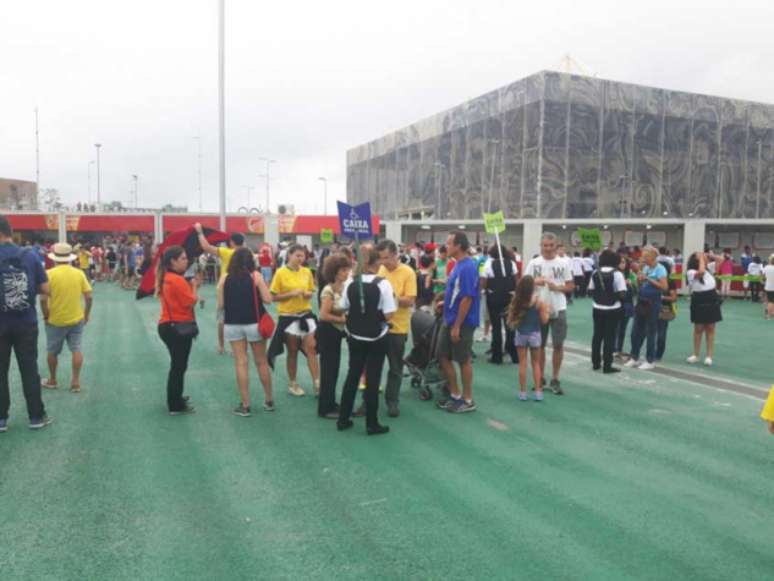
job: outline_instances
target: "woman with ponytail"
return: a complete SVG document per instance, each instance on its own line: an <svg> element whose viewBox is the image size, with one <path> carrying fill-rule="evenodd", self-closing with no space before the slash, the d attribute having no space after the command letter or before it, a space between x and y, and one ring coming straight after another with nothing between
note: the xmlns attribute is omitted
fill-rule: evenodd
<svg viewBox="0 0 774 581"><path fill-rule="evenodd" d="M159 336L168 349L171 359L167 382L167 402L169 414L173 416L194 413L194 408L188 404L188 398L183 396L184 388L184 378L193 341L198 334L195 320L194 307L198 301L197 292L201 280L195 277L190 284L183 276L188 267L188 258L182 246L171 246L165 250L158 263L156 275L156 293L161 303L161 314L158 327Z"/></svg>
<svg viewBox="0 0 774 581"><path fill-rule="evenodd" d="M542 369L540 362L541 340L542 342L541 328L549 322L549 305L539 299L535 291L535 282L532 276L526 275L518 282L514 296L508 308L506 324L516 332L514 342L519 358L519 378L520 386L519 401L527 401L527 373L528 361L531 360L535 387L535 402L544 401Z"/></svg>

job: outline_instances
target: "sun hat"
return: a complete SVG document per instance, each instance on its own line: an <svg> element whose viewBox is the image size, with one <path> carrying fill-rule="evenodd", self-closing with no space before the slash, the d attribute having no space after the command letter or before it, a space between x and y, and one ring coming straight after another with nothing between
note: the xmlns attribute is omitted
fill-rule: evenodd
<svg viewBox="0 0 774 581"><path fill-rule="evenodd" d="M65 243L58 243L53 245L52 250L48 255L48 258L57 263L69 263L77 259L77 256L73 252L72 245Z"/></svg>

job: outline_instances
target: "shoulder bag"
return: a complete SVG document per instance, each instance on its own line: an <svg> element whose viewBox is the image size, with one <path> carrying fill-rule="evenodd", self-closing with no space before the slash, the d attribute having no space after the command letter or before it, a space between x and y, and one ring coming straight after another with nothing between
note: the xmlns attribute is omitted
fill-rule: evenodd
<svg viewBox="0 0 774 581"><path fill-rule="evenodd" d="M191 321L177 322L170 320L170 326L175 332L179 338L185 339L189 338L194 339L199 335L199 329L196 320ZM171 319L172 312L164 294L164 289L162 284L162 288L159 295L166 305ZM195 311L192 310L195 318Z"/></svg>
<svg viewBox="0 0 774 581"><path fill-rule="evenodd" d="M259 303L257 289L257 283L254 272L252 286L254 302L258 324L258 329L262 338L267 339L271 338L275 329L275 323L273 319L265 309L261 309Z"/></svg>

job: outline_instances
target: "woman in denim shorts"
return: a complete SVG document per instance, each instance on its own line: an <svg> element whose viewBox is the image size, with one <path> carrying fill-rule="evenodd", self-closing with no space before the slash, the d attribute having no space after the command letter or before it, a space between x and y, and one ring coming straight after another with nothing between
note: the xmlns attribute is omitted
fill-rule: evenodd
<svg viewBox="0 0 774 581"><path fill-rule="evenodd" d="M543 401L542 376L542 369L540 363L540 353L542 341L541 327L547 324L549 319L549 304L539 300L535 292L534 278L526 274L518 283L514 297L511 302L508 311L508 325L516 329L515 344L519 357L519 380L520 384L519 401L527 401L527 367L528 363L527 352L529 351L535 385L535 401Z"/></svg>
<svg viewBox="0 0 774 581"><path fill-rule="evenodd" d="M230 343L233 352L237 383L239 388L241 402L234 410L235 414L244 417L250 416L249 366L248 343L252 352L254 361L264 389L264 411L274 411L272 388L272 379L266 353L266 345L259 331L259 322L264 311L264 303L272 303L272 296L262 277L256 272L255 261L251 251L245 247L240 247L234 253L229 265L227 276L222 279L218 287L218 306L224 310L224 339Z"/></svg>

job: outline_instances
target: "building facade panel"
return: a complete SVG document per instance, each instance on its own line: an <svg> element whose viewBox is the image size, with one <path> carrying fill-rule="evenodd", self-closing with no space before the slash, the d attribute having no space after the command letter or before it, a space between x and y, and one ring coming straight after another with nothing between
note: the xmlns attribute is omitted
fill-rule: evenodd
<svg viewBox="0 0 774 581"><path fill-rule="evenodd" d="M483 212L502 208L508 218L763 218L774 217L774 111L772 105L628 84L555 72L542 72L511 84L347 152L348 199L353 202L371 201L376 211L391 218L424 216L447 219L480 219Z"/></svg>

